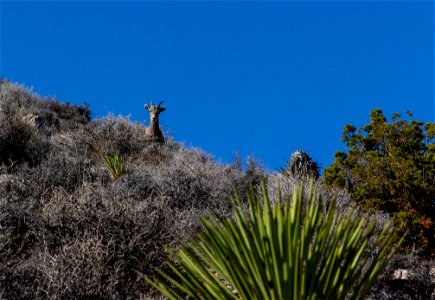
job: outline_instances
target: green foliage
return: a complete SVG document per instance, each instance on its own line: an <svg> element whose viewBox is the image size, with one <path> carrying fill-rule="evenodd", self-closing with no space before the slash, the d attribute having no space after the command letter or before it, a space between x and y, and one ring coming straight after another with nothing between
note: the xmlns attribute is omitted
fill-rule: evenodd
<svg viewBox="0 0 435 300"><path fill-rule="evenodd" d="M316 179L320 177L320 168L318 164L306 153L300 150L296 150L291 156L291 160L287 163L287 168L282 168L279 170L283 175L288 176L293 176L297 178L304 178L308 179L312 177Z"/></svg>
<svg viewBox="0 0 435 300"><path fill-rule="evenodd" d="M392 121L388 122L381 109L374 109L370 115L370 123L359 129L352 125L346 125L343 131L343 139L347 148L347 152L339 151L335 153L335 161L324 172L324 180L329 184L347 188L352 194L355 200L369 209L381 210L392 214L397 224L401 225L411 232L403 246L410 247L414 245L423 250L421 255L435 256L435 145L435 124L411 120L412 113L407 112L408 119L403 119L397 112L393 116Z"/></svg>
<svg viewBox="0 0 435 300"><path fill-rule="evenodd" d="M126 169L125 170L125 165L120 155L118 154L113 154L115 155L110 155L104 158L104 161L107 168L109 172L110 176L113 181L117 179L125 173Z"/></svg>
<svg viewBox="0 0 435 300"><path fill-rule="evenodd" d="M368 223L364 218L359 218L354 210L339 217L333 202L323 217L318 199L311 186L307 202L303 203L304 191L296 186L291 206L289 198L283 199L279 196L275 205L271 205L264 183L262 204L253 190L248 194L249 212L245 212L236 192L232 200L236 221L231 219L221 220L217 218L213 220L201 219L205 229L190 245L183 245L175 260L168 262L172 274L158 270L159 283L155 283L146 276L148 282L170 299L184 299L188 298L201 299L343 299L348 295L352 299L360 299L369 292L377 277L385 268L395 249L393 245L396 235L390 231L390 226L386 225L380 235L376 237L374 232L375 222Z"/></svg>

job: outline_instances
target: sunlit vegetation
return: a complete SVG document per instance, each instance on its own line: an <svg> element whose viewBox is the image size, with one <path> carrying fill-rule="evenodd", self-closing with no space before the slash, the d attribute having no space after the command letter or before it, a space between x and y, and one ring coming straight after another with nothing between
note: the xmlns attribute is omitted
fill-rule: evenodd
<svg viewBox="0 0 435 300"><path fill-rule="evenodd" d="M238 217L229 196L233 190L240 198L236 202L246 208L249 202L258 215L264 214L261 181L265 182L272 212L278 198L278 185L284 199L293 195L296 183L305 186L304 195L308 198L308 172L294 173L267 172L257 161L249 160L245 168L240 161L229 164L219 164L209 155L197 149L187 148L166 135L161 124L166 143L154 142L147 137L144 124L121 117L91 118L90 106L65 103L53 98L42 98L21 86L2 80L0 88L0 299L163 299L162 295L142 278L157 278L156 268L171 275L171 268L166 262L168 258L176 257L181 243L188 244L204 228L199 216L224 220ZM327 218L329 209L334 202L337 214L345 216L352 210L358 218L363 217L375 225L366 249L372 249L386 224L393 220L394 230L401 230L400 223L416 225L408 228L417 235L407 241L400 255L395 255L368 294L368 299L400 299L398 295L408 294L411 299L429 299L434 287L430 272L434 265L427 254L432 242L426 232L433 230L433 216L429 210L434 178L433 159L434 149L433 145L434 127L397 118L393 123L384 122L377 112L367 135L348 129L349 151L337 155L337 161L313 184L318 196L322 218ZM395 276L398 269L406 269L406 278ZM397 145L384 138L384 133L392 134ZM230 279L223 269L217 271L218 275ZM376 182L365 176L365 172L380 179ZM370 145L381 148L365 153ZM367 143L360 152L358 142ZM353 261L364 262L353 255ZM105 158L113 159L107 166ZM417 252L410 252L414 244Z"/></svg>
<svg viewBox="0 0 435 300"><path fill-rule="evenodd" d="M412 119L412 114L408 112L407 118L403 118L398 114L394 114L390 123L380 109L374 109L370 115L370 122L362 128L357 128L352 125L347 125L343 131L343 139L348 150L335 152L335 161L330 167L325 169L324 179L328 184L343 188L352 194L352 198L362 207L376 211L381 210L392 215L397 226L401 228L403 232L409 232L404 245L406 250L416 247L422 256L435 257L435 123L426 123Z"/></svg>
<svg viewBox="0 0 435 300"><path fill-rule="evenodd" d="M259 199L253 190L248 194L249 208L246 214L237 192L233 198L235 220L201 219L205 230L196 237L189 245L185 245L178 252L174 261L168 263L173 275L160 271L160 282L154 283L150 278L146 280L170 299L198 298L203 299L339 299L361 299L369 293L377 278L384 270L398 245L394 246L396 235L392 232L389 224L384 225L381 232L376 232L376 221L368 222L353 209L340 216L333 202L329 205L326 215L322 215L321 204L311 185L306 200L300 187L295 188L292 200L288 197L281 199L281 192L272 206L264 183L262 189L262 199Z"/></svg>
<svg viewBox="0 0 435 300"><path fill-rule="evenodd" d="M112 180L116 180L126 172L125 164L122 160L121 156L118 153L104 157L104 161L107 169Z"/></svg>

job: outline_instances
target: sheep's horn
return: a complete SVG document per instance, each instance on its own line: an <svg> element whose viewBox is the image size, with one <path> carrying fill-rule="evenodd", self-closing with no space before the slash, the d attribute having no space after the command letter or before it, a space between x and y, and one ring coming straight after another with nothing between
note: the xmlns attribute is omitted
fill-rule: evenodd
<svg viewBox="0 0 435 300"><path fill-rule="evenodd" d="M159 109L160 107L160 105L165 101L161 101L158 105Z"/></svg>

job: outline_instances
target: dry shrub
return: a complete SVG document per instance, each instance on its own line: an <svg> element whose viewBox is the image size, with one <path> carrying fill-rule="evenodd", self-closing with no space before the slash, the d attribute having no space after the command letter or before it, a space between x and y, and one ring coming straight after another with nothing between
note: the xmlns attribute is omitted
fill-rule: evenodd
<svg viewBox="0 0 435 300"><path fill-rule="evenodd" d="M40 99L38 95L34 94L31 90L25 88L25 87L2 80L0 83L0 112L3 118L8 118L12 116L17 116L22 117L30 115L40 116L41 120L39 127L48 127L46 132L57 131L67 131L75 129L90 122L91 118L91 112L88 104L80 105L71 104L67 102L63 103L53 98L48 98Z"/></svg>
<svg viewBox="0 0 435 300"><path fill-rule="evenodd" d="M89 123L91 114L88 105L83 105L79 106L60 102L55 99L46 99L40 100L38 96L31 91L21 86L2 80L0 83L0 164L5 164L11 166L19 164L26 163L32 167L37 165L46 158L48 153L52 150L49 136L54 132L69 131L80 127Z"/></svg>
<svg viewBox="0 0 435 300"><path fill-rule="evenodd" d="M90 108L87 104L81 105L73 105L67 102L66 103L62 103L55 99L45 99L42 101L37 101L36 104L30 112L37 115L41 117L44 122L46 126L50 127L58 131L68 131L77 129L84 125L88 124L91 120L91 113Z"/></svg>
<svg viewBox="0 0 435 300"><path fill-rule="evenodd" d="M385 273L378 281L368 298L371 300L391 299L404 300L413 299L420 300L433 299L435 296L435 274L431 274L435 269L435 262L433 261L419 259L413 252L407 254L398 255L391 261L389 266Z"/></svg>
<svg viewBox="0 0 435 300"><path fill-rule="evenodd" d="M138 156L142 149L148 145L148 142L145 136L145 128L139 123L132 123L129 119L120 116L116 117L109 115L108 117L97 119L91 123L85 129L84 136L81 137L85 139L98 160L108 155L112 155L116 153L124 157Z"/></svg>
<svg viewBox="0 0 435 300"><path fill-rule="evenodd" d="M38 132L38 130L22 120L20 115L14 115L0 118L0 164L4 164L12 168L19 164L26 163L32 167L38 165L47 155L50 149L50 145L47 137Z"/></svg>
<svg viewBox="0 0 435 300"><path fill-rule="evenodd" d="M172 147L171 146L176 144L170 139L166 139L166 144L162 145L158 143L153 142L149 143L141 150L140 155L137 160L139 160L147 165L152 166L158 166L166 162L170 156Z"/></svg>
<svg viewBox="0 0 435 300"><path fill-rule="evenodd" d="M89 297L99 297L106 288L103 284L110 288L108 284L104 281L104 277L108 275L109 270L106 266L108 259L108 254L107 247L97 235L93 232L85 232L83 235L68 243L63 244L53 255L48 251L44 251L39 254L38 268L44 278L46 278L44 289L40 294L50 299L75 299Z"/></svg>

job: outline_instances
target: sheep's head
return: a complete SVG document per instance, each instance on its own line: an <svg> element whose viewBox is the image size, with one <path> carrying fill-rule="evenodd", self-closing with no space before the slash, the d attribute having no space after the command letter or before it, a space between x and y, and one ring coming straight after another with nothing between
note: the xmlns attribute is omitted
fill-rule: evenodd
<svg viewBox="0 0 435 300"><path fill-rule="evenodd" d="M150 106L149 107L146 103L144 106L146 110L147 109L150 115L150 122L157 122L159 114L165 110L167 108L165 107L161 107L161 104L164 102L162 101L157 105L153 105L152 101Z"/></svg>

